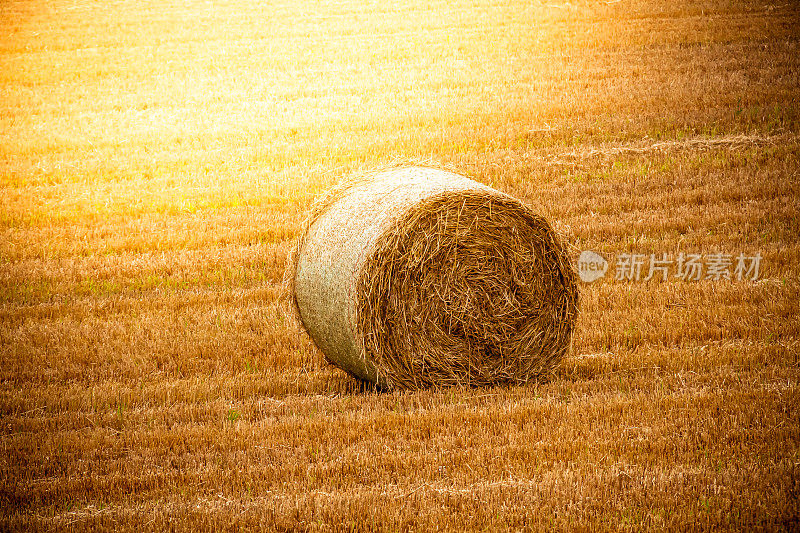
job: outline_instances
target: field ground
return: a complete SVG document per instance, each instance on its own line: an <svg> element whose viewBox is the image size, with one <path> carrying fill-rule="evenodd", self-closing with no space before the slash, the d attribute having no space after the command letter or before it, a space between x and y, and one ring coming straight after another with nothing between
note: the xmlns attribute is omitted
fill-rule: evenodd
<svg viewBox="0 0 800 533"><path fill-rule="evenodd" d="M798 308L800 288L800 4L754 0L564 2L493 0L414 2L201 2L4 0L0 10L0 529L207 529L238 525L289 530L464 530L563 527L595 529L796 529L800 527L800 379ZM376 394L330 366L284 319L276 302L286 253L313 198L345 174L399 161L414 161L456 170L521 198L547 216L570 241L573 255L589 248L613 259L623 253L762 254L759 281L615 281L613 275L582 287L582 308L572 351L549 381L520 387Z"/></svg>

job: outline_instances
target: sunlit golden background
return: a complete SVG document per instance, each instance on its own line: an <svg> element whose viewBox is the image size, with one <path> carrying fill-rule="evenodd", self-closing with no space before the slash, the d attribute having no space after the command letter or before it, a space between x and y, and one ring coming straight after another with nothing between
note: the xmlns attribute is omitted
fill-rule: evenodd
<svg viewBox="0 0 800 533"><path fill-rule="evenodd" d="M156 529L245 525L306 530L491 529L507 527L711 528L796 527L799 513L798 329L800 114L800 9L795 2L699 0L364 2L199 2L3 0L0 5L0 512L5 527L133 528L146 522ZM629 283L606 280L582 287L582 311L571 354L551 381L529 387L374 394L332 367L284 320L276 300L286 254L313 199L344 175L403 161L448 168L520 197L550 219L577 252L762 254L761 282Z"/></svg>

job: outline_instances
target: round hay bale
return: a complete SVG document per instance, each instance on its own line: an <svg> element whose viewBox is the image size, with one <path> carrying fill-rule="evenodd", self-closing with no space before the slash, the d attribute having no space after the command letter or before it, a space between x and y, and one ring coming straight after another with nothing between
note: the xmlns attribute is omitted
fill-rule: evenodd
<svg viewBox="0 0 800 533"><path fill-rule="evenodd" d="M563 247L549 223L513 197L459 175L435 169L412 167L391 170L340 185L314 206L286 272L291 298L304 328L329 361L354 376L386 388L419 388L444 385L480 386L501 383L523 383L549 373L568 350L578 308L576 277Z"/></svg>

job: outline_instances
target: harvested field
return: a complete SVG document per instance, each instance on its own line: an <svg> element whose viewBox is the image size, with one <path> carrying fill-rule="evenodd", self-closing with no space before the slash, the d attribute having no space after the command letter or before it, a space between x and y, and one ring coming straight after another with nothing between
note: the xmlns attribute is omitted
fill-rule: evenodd
<svg viewBox="0 0 800 533"><path fill-rule="evenodd" d="M287 530L707 529L797 529L800 525L800 347L798 317L800 294L800 6L759 1L398 2L390 4L291 2L116 2L8 0L0 9L0 529L188 530L241 527ZM521 199L565 235L570 259L589 249L609 260L604 278L579 284L581 305L570 350L548 381L523 385L378 393L331 366L280 312L280 286L287 254L314 199L343 176L397 163L446 168ZM679 257L701 256L705 270L697 281L677 276ZM738 257L761 258L758 276L737 271ZM664 253L670 260L667 280L649 270ZM727 260L731 279L708 277Z"/></svg>

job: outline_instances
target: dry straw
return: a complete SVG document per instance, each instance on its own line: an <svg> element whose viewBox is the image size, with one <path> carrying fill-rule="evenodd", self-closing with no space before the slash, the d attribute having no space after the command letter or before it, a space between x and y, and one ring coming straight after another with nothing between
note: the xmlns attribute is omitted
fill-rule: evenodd
<svg viewBox="0 0 800 533"><path fill-rule="evenodd" d="M302 325L329 361L354 376L386 388L420 388L443 385L481 385L528 382L551 371L568 349L578 309L578 288L564 248L549 223L515 198L456 174L428 168L399 168L352 180L335 187L313 207L287 268L287 287Z"/></svg>

